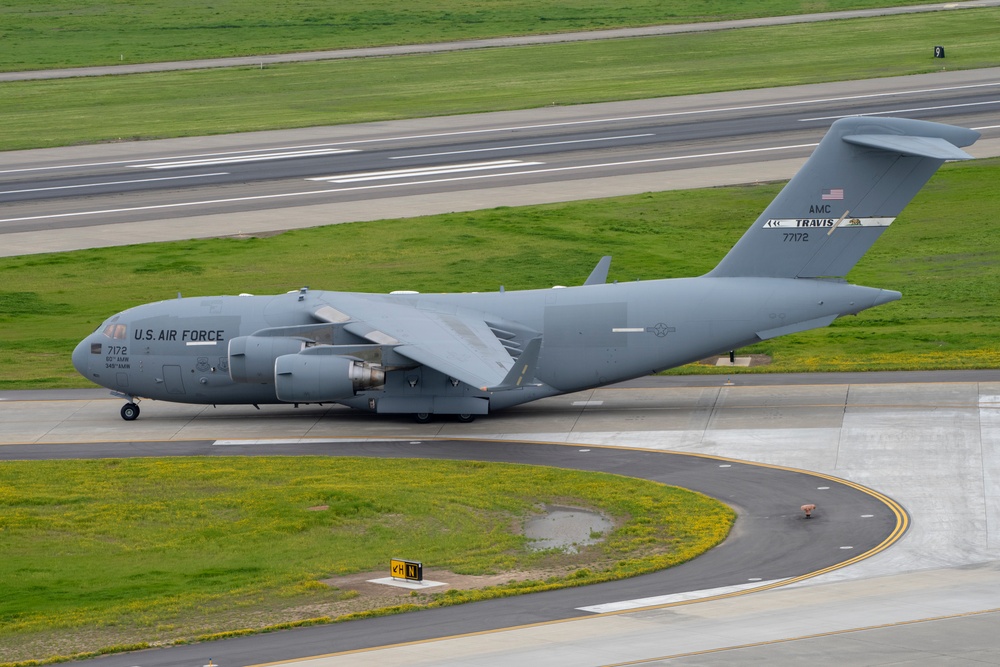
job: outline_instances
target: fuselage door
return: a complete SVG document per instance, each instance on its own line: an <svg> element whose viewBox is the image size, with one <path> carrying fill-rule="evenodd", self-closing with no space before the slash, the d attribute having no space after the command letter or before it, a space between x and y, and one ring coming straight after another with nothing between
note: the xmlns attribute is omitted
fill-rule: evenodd
<svg viewBox="0 0 1000 667"><path fill-rule="evenodd" d="M181 395L185 393L182 376L181 366L177 365L163 365L163 374L164 384L168 394L177 395Z"/></svg>

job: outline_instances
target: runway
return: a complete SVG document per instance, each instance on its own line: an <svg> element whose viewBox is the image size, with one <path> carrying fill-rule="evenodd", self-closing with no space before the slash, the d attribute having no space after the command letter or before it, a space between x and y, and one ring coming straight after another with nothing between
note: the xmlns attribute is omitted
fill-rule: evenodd
<svg viewBox="0 0 1000 667"><path fill-rule="evenodd" d="M836 116L858 114L895 115L939 121L979 129L984 136L970 149L976 157L1000 155L1000 68L903 77L475 115L220 136L7 152L0 176L0 254L11 255L187 238L256 234L335 223L563 201L684 188L763 182L791 178Z"/></svg>
<svg viewBox="0 0 1000 667"><path fill-rule="evenodd" d="M596 616L303 661L301 665L448 664L500 665L513 663L569 665L656 664L671 656L692 655L676 664L728 664L749 659L785 664L887 664L902 657L927 665L949 656L959 664L1000 655L1000 639L981 631L984 623L996 623L1000 602L1000 420L1000 382L995 371L947 377L948 382L864 383L863 376L845 384L756 385L726 385L726 377L715 378L716 385L673 386L673 378L649 378L637 383L549 399L464 424L444 421L421 426L402 420L375 419L340 409L214 408L145 402L141 419L127 424L117 416L119 400L98 398L94 392L58 393L52 401L4 393L0 402L0 434L4 443L84 443L83 450L99 451L104 441L128 441L137 454L146 447L187 449L223 439L297 438L309 442L363 438L417 441L431 437L571 443L570 452L593 446L703 454L811 470L876 489L903 505L912 521L904 538L884 552L836 571L773 590L716 600ZM184 660L159 662L155 652L101 658L106 665L197 664L191 660L212 657L219 665L251 664L243 659L221 660L228 641L184 647ZM256 639L270 647L283 636L295 644L305 635L293 630ZM460 608L468 617L478 613L474 605Z"/></svg>

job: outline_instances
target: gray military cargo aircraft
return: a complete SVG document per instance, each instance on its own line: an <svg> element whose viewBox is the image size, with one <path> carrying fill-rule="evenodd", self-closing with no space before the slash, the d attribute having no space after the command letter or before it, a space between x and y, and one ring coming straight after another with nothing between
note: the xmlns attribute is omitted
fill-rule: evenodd
<svg viewBox="0 0 1000 667"><path fill-rule="evenodd" d="M811 157L715 268L702 277L607 283L610 256L602 259L583 286L493 293L437 294L401 293L371 294L302 290L275 296L227 296L183 298L138 306L114 315L75 348L72 359L79 373L128 401L120 411L125 421L138 418L138 398L202 404L336 403L380 414L410 414L423 423L437 415L455 415L461 422L528 401L627 380L784 335L826 326L838 317L897 300L900 292L848 284L844 277L944 161L971 158L961 148L979 139L976 131L930 122L898 118L850 117L835 121Z"/></svg>

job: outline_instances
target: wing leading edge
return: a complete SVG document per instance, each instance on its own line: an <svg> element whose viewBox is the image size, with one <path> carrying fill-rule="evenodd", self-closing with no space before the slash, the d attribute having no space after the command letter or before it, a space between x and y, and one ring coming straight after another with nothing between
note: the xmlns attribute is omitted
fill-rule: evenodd
<svg viewBox="0 0 1000 667"><path fill-rule="evenodd" d="M526 362L518 365L487 323L486 314L460 309L450 309L449 313L436 310L426 304L417 305L407 302L393 302L386 298L368 299L353 296L342 303L338 300L337 307L323 306L312 312L318 320L342 324L346 331L375 343L392 346L395 352L418 363L432 368L460 381L483 390L502 390L521 386L532 379L521 369L527 365L532 373L537 359L541 338L530 341L520 356Z"/></svg>

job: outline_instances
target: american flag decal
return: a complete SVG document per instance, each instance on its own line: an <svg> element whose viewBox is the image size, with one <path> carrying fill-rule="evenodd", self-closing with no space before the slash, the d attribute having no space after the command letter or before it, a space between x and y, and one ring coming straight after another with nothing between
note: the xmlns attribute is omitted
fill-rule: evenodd
<svg viewBox="0 0 1000 667"><path fill-rule="evenodd" d="M823 200L844 200L844 188L832 188L830 189L825 189L822 191L821 198Z"/></svg>

